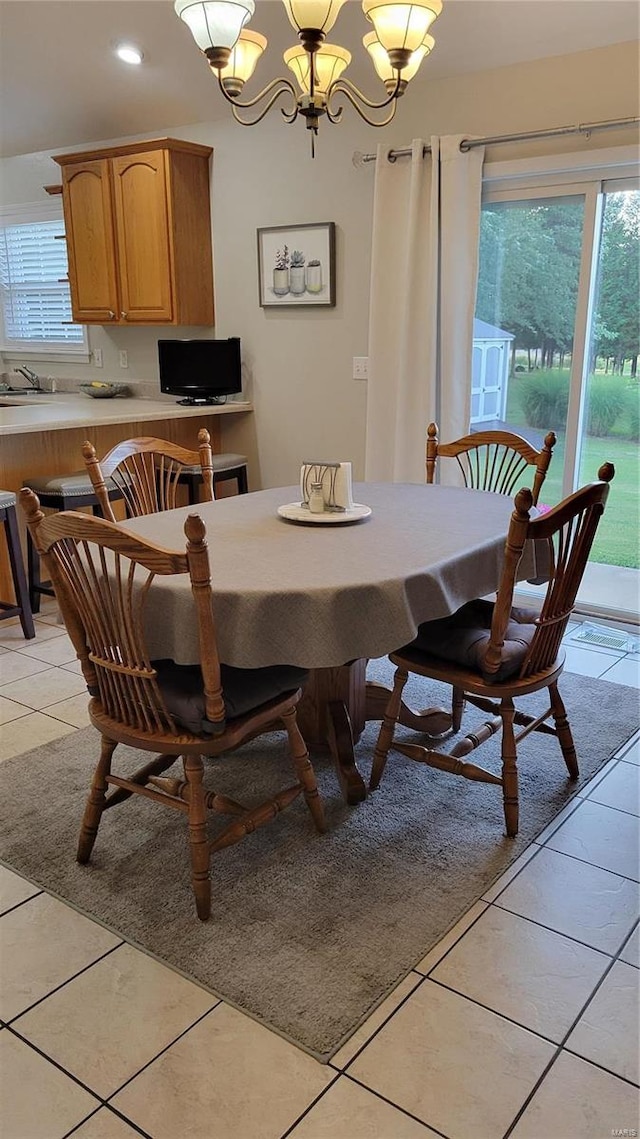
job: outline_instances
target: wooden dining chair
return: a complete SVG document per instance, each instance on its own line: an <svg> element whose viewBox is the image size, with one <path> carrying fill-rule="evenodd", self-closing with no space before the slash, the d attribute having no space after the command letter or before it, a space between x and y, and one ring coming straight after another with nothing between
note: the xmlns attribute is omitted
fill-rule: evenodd
<svg viewBox="0 0 640 1139"><path fill-rule="evenodd" d="M177 504L177 492L184 469L198 464L202 473L204 501L214 500L212 451L209 432L203 427L198 434L198 451L191 451L170 442L150 437L144 437L126 440L113 447L102 460L98 460L94 446L87 440L82 447L86 467L104 518L116 522L108 493L107 482L119 492L124 501L127 515L133 517L173 509Z"/></svg>
<svg viewBox="0 0 640 1139"><path fill-rule="evenodd" d="M599 481L585 486L545 514L530 520L533 492L525 488L518 490L508 532L502 578L495 603L480 599L468 603L450 617L422 623L414 641L389 655L396 668L393 690L387 706L374 753L370 784L372 790L380 784L391 747L415 761L470 779L502 786L507 835L515 836L518 829L518 804L517 743L534 730L557 737L571 780L578 779L578 763L568 718L557 684L565 662L561 644L615 471L613 465L606 462L598 472ZM410 672L453 686L453 732L460 729L465 700L492 717L457 743L448 754L394 738L402 694ZM548 555L548 585L540 613L512 608L517 569L527 541L540 542L540 553ZM502 729L500 776L463 758ZM550 704L544 714L534 717L514 708L514 698L548 688ZM524 729L515 736L514 723Z"/></svg>
<svg viewBox="0 0 640 1139"><path fill-rule="evenodd" d="M485 431L470 434L450 443L441 443L438 438L438 425L433 422L428 425L426 447L426 482L430 484L434 482L438 461L441 456L456 458L466 487L504 494L512 494L529 466L535 467L532 492L534 506L538 502L540 491L549 467L557 437L552 430L547 433L541 450L537 450L522 436L506 431Z"/></svg>
<svg viewBox="0 0 640 1139"><path fill-rule="evenodd" d="M191 513L185 522L186 550L170 550L135 537L116 524L75 511L45 516L33 491L23 487L21 501L34 542L50 574L68 634L73 642L91 698L89 718L101 737L101 750L84 813L77 850L77 861L88 862L104 811L137 794L187 815L192 879L198 917L207 921L211 908L210 855L235 843L270 820L303 793L317 830L325 830L324 813L305 742L297 725L296 707L307 672L291 665L242 670L220 664L217 648L205 527L199 516ZM252 739L284 728L295 775L293 783L259 804L250 807L203 786L204 759L228 754ZM159 619L151 613L154 576L189 574L198 625L200 665L179 666L168 660L151 660L145 637L145 614L151 622ZM122 777L111 772L112 757L118 743L156 754L133 774ZM232 817L216 837L207 836L206 812ZM181 758L184 773L162 774ZM265 763L258 752L255 761Z"/></svg>

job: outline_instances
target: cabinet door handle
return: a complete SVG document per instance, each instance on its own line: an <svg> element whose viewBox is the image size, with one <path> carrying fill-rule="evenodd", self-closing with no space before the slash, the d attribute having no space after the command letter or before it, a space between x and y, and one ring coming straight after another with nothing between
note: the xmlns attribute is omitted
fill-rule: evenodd
<svg viewBox="0 0 640 1139"><path fill-rule="evenodd" d="M115 319L116 313L112 310L108 310L108 316L110 320L111 320Z"/></svg>
<svg viewBox="0 0 640 1139"><path fill-rule="evenodd" d="M121 311L120 315L121 317L121 319L127 319L128 315L128 313L124 311Z"/></svg>

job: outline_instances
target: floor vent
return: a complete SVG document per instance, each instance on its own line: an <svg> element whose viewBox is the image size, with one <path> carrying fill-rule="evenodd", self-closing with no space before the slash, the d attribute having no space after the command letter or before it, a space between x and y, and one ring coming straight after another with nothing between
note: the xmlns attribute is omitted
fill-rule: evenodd
<svg viewBox="0 0 640 1139"><path fill-rule="evenodd" d="M577 632L569 639L575 642L600 646L626 652L640 652L640 637L634 636L622 631L596 625L583 624Z"/></svg>

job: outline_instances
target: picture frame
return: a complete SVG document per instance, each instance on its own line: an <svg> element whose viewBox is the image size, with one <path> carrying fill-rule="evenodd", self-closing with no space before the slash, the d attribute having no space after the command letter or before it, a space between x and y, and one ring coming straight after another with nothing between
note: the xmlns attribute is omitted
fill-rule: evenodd
<svg viewBox="0 0 640 1139"><path fill-rule="evenodd" d="M266 227L257 229L259 296L259 303L262 308L335 307L335 222L324 222L284 226Z"/></svg>

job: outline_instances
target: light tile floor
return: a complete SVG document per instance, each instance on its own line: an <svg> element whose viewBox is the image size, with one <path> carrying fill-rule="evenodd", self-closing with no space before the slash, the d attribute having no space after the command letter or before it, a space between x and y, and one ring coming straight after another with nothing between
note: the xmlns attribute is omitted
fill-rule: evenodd
<svg viewBox="0 0 640 1139"><path fill-rule="evenodd" d="M638 1129L638 994L640 971L638 912L640 733L581 792L325 1066L5 868L0 868L1 1018L2 1139L136 1139L367 1139L597 1139ZM25 643L15 622L0 625L0 712L2 759L17 755L87 724L86 699L75 656L51 602L37 620L37 640ZM567 633L568 666L573 671L639 687L640 655L578 644L576 621Z"/></svg>

